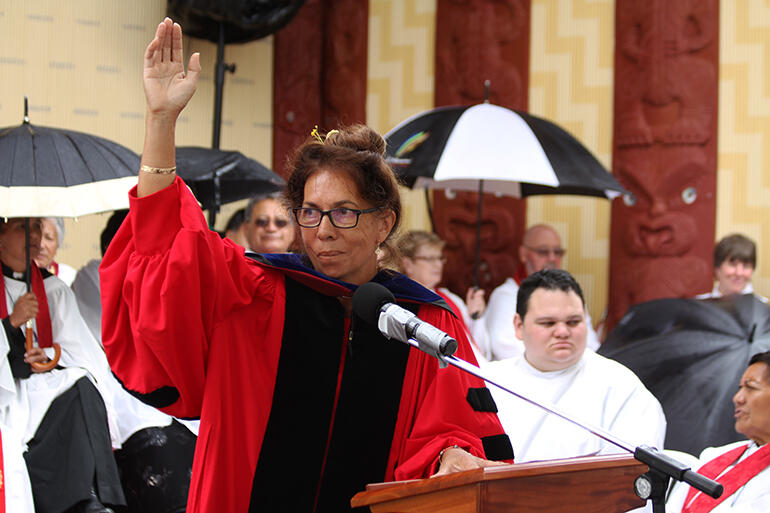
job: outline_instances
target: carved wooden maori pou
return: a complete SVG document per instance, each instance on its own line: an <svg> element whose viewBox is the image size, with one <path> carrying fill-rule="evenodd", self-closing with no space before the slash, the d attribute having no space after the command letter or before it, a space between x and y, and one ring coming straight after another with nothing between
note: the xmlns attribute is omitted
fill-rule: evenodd
<svg viewBox="0 0 770 513"><path fill-rule="evenodd" d="M274 42L273 169L283 174L285 159L295 147L307 138L316 124L323 133L340 125L365 122L367 66L368 3L356 0L308 0L291 22L276 34Z"/></svg>
<svg viewBox="0 0 770 513"><path fill-rule="evenodd" d="M631 304L664 297L691 297L710 288L712 280L711 266L715 224L718 51L718 2L714 0L652 0L648 2L618 0L616 6L615 115L613 173L632 194L613 203L612 213L609 303L605 333L615 326Z"/></svg>
<svg viewBox="0 0 770 513"><path fill-rule="evenodd" d="M526 110L529 61L530 0L437 0L435 106L480 104L484 99L484 81L491 80L490 101L495 105ZM489 292L514 273L518 264L518 250L525 227L525 201L484 194L479 286ZM477 193L434 191L433 213L437 232L446 242L447 265L444 271L444 285L462 295L473 283L474 249L476 230Z"/></svg>

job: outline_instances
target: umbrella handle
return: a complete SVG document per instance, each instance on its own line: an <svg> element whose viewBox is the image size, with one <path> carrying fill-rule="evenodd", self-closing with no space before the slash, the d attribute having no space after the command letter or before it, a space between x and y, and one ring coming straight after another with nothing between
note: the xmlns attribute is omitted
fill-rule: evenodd
<svg viewBox="0 0 770 513"><path fill-rule="evenodd" d="M30 364L33 368L39 371L47 371L52 369L57 366L61 355L61 346L57 343L53 343L55 354L53 359L46 363L34 362ZM31 322L27 324L25 346L27 351L33 348L33 331L31 328Z"/></svg>

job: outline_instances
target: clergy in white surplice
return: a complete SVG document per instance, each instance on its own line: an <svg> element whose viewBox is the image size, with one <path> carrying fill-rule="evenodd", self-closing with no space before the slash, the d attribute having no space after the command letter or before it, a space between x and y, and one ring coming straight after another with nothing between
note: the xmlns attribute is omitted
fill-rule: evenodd
<svg viewBox="0 0 770 513"><path fill-rule="evenodd" d="M521 356L490 363L485 367L495 381L524 396L546 405L550 405L574 419L603 429L633 445L647 445L663 449L666 421L660 404L631 371L622 365L586 349L587 329L583 296L579 285L567 271L553 269L534 273L524 280L519 290L514 325L518 337L524 341L525 351ZM620 453L625 451L583 429L522 400L494 386L489 385L502 424L512 443L517 463L603 454Z"/></svg>

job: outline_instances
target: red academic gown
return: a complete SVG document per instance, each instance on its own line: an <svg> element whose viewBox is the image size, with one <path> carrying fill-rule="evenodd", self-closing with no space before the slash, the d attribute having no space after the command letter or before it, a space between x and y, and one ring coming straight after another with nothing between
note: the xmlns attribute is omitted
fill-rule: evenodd
<svg viewBox="0 0 770 513"><path fill-rule="evenodd" d="M289 269L244 257L243 249L209 230L195 200L179 177L172 186L140 199L130 192L131 212L111 243L100 269L103 310L103 342L113 371L128 390L173 416L202 418L187 509L191 512L236 512L273 510L342 511L367 481L421 478L435 472L439 450L457 444L478 456L493 459L512 459L510 446L480 380L451 367L440 371L434 358L403 344L378 339L371 327L345 317L337 296L350 295L354 286L317 276L312 269L294 266ZM476 363L460 323L450 312L430 302L406 297L406 302L421 318L454 336L460 345L456 356Z"/></svg>

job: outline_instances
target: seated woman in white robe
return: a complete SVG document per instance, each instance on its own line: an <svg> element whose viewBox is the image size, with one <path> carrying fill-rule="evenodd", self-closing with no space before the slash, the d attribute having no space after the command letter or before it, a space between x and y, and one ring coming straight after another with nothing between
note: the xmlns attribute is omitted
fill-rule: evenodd
<svg viewBox="0 0 770 513"><path fill-rule="evenodd" d="M733 398L735 409L735 430L746 436L749 440L729 444L725 446L705 449L696 463L691 465L694 470L724 485L724 492L718 499L714 499L683 483L676 482L666 502L666 510L670 513L765 513L770 511L770 443L770 389L770 351L753 355L741 379L740 388Z"/></svg>
<svg viewBox="0 0 770 513"><path fill-rule="evenodd" d="M32 487L36 511L40 513L57 513L66 511L109 512L103 504L125 505L112 448L119 446L119 433L109 391L104 387L111 376L103 353L91 336L79 315L72 291L60 280L34 265L30 266L31 293L26 288L27 254L25 248L25 219L0 220L0 261L2 265L0 316L3 327L0 332L0 421L19 433ZM52 347L25 349L26 322L34 319L33 336L41 347L56 343L62 348L58 367L45 371L36 368L31 364L47 362L53 353ZM40 248L41 222L33 218L30 222L30 257L34 259Z"/></svg>
<svg viewBox="0 0 770 513"><path fill-rule="evenodd" d="M581 287L568 272L558 269L547 269L532 274L523 281L519 289L514 324L517 336L525 343L525 353L521 356L489 363L485 368L494 381L542 404L555 407L573 419L604 429L627 443L663 448L666 427L665 417L658 401L629 369L592 351L586 351L587 327ZM619 448L575 425L504 391L493 385L489 385L502 424L512 443L517 463L622 452Z"/></svg>

